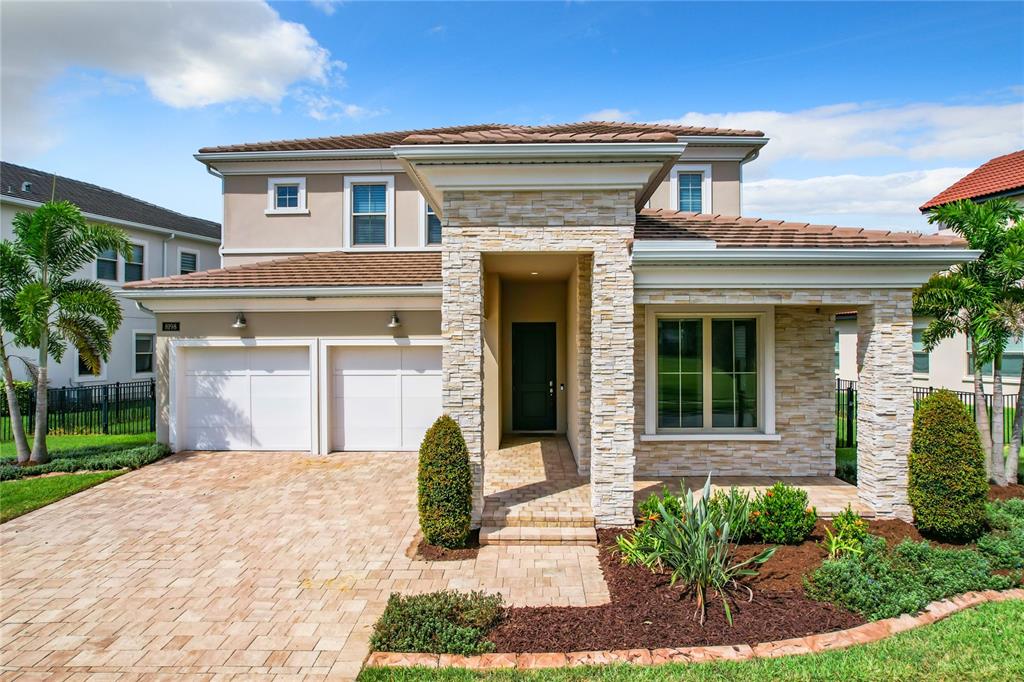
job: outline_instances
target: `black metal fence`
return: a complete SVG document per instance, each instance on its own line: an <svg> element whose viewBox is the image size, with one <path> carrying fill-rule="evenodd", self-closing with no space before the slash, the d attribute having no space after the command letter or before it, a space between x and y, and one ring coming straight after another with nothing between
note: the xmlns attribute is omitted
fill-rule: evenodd
<svg viewBox="0 0 1024 682"><path fill-rule="evenodd" d="M836 388L836 422L837 426L836 447L856 447L857 391L857 382L839 379ZM1015 413L1017 394L1008 394L1003 396L1004 445L1009 443ZM972 416L975 414L975 396L973 392L953 391L968 409ZM913 391L915 407L926 396L938 389L931 387L914 387ZM992 418L993 395L985 394L985 407L990 423Z"/></svg>
<svg viewBox="0 0 1024 682"><path fill-rule="evenodd" d="M48 389L48 408L47 431L50 435L67 434L135 434L155 431L156 407L155 380L138 381ZM36 400L33 392L20 407L27 434L34 433L36 414ZM0 441L14 440L9 413L0 416Z"/></svg>

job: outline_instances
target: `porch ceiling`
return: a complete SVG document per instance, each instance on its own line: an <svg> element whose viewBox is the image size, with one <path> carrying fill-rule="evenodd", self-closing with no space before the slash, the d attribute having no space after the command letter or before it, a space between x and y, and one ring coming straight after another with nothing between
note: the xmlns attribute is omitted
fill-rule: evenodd
<svg viewBox="0 0 1024 682"><path fill-rule="evenodd" d="M483 258L485 272L500 275L503 279L532 281L555 280L565 280L571 275L577 262L577 254L573 253L543 254L532 254L485 254Z"/></svg>

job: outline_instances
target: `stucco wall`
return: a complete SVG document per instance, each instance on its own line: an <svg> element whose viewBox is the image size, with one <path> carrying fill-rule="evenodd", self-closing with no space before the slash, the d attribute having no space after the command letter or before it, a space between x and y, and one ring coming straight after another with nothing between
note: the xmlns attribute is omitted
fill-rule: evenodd
<svg viewBox="0 0 1024 682"><path fill-rule="evenodd" d="M738 161L716 161L709 164L712 168L712 201L711 212L726 215L741 215L740 165ZM670 178L668 175L655 191L650 200L650 207L657 209L674 209L675 206L670 191ZM683 163L706 164L710 162L692 161L687 160Z"/></svg>

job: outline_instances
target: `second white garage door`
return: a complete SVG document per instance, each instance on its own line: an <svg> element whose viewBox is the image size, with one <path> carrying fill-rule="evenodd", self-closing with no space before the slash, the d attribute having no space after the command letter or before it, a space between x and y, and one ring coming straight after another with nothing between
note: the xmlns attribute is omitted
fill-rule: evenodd
<svg viewBox="0 0 1024 682"><path fill-rule="evenodd" d="M441 351L440 347L415 346L402 348L344 347L334 349L332 366L331 449L353 451L418 450L425 431L441 414Z"/></svg>

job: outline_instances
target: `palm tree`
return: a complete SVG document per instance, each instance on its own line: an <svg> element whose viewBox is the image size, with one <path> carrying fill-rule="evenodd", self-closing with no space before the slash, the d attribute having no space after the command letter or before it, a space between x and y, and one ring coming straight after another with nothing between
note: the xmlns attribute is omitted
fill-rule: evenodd
<svg viewBox="0 0 1024 682"><path fill-rule="evenodd" d="M13 220L14 239L10 248L27 267L27 275L14 296L15 321L11 331L18 340L38 350L38 364L36 381L36 424L30 461L37 464L49 461L46 445L48 363L50 358L59 363L69 343L75 346L81 359L94 371L99 371L100 361L108 358L113 334L122 323L122 309L112 290L95 280L73 278L76 272L95 261L100 252L112 250L129 257L130 244L124 232L114 226L86 222L76 206L66 201L51 201L28 213L18 213Z"/></svg>
<svg viewBox="0 0 1024 682"><path fill-rule="evenodd" d="M16 449L18 463L23 464L29 460L30 452L21 413L21 409L15 389L13 374L7 349L7 329L16 329L20 327L14 302L16 294L28 279L28 272L27 262L15 251L11 242L3 239L0 243L0 300L0 366L2 370L6 397ZM18 341L11 333L12 340L16 345Z"/></svg>
<svg viewBox="0 0 1024 682"><path fill-rule="evenodd" d="M944 224L966 240L969 247L981 251L979 259L935 276L915 294L915 313L934 318L924 335L925 347L930 350L940 340L958 331L967 335L972 347L976 422L984 445L989 454L988 472L991 480L1001 485L1006 482L1003 452L1002 355L1013 334L1013 319L1006 305L1022 300L1021 278L1024 273L1024 231L1018 224L1024 215L1024 211L1016 202L1006 199L996 199L980 204L965 200L937 207L928 222ZM987 421L982 369L990 361L993 366L993 410L991 428Z"/></svg>

